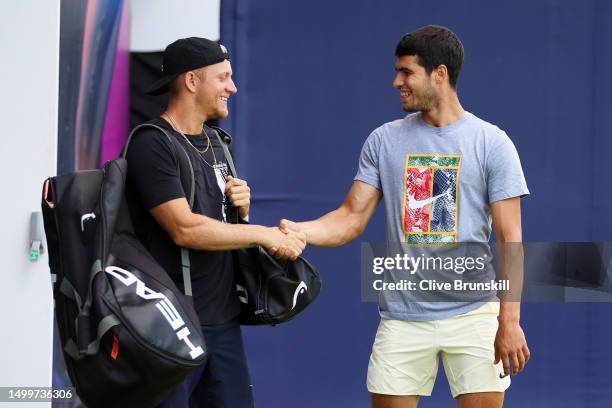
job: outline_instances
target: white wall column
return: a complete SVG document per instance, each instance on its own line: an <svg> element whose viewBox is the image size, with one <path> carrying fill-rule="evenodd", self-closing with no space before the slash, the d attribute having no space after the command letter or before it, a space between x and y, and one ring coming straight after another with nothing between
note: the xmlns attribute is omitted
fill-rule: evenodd
<svg viewBox="0 0 612 408"><path fill-rule="evenodd" d="M4 2L0 16L0 51L3 55L0 65L0 87L2 94L0 101L0 117L2 125L0 172L2 176L0 223L0 258L3 264L0 287L0 313L2 325L0 332L0 387L51 387L53 305L47 251L35 262L29 261L31 212L39 211L43 179L56 173L59 57L60 0L22 0ZM50 406L50 402L40 403L20 403L19 407L36 406ZM0 406L14 406L14 403L0 402Z"/></svg>

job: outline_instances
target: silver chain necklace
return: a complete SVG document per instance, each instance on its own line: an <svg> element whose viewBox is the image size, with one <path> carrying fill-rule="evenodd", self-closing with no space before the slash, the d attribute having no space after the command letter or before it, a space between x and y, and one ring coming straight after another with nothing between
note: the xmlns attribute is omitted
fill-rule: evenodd
<svg viewBox="0 0 612 408"><path fill-rule="evenodd" d="M161 116L167 118L173 129L183 137L187 142L198 154L202 161L210 167L214 169L218 166L218 164L214 150L214 148L211 148L211 141L209 136L206 131L203 122L202 127L202 131L207 139L207 147L202 151L196 148L193 144L187 137L184 133L179 130L178 127L170 115L165 113ZM210 147L213 157L213 165L207 162L203 155Z"/></svg>

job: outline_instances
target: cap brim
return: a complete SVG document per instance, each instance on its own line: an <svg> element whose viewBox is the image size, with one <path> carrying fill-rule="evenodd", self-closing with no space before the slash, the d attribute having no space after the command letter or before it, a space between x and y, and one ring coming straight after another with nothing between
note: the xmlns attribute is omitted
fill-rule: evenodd
<svg viewBox="0 0 612 408"><path fill-rule="evenodd" d="M168 85L177 78L180 74L175 75L167 76L161 78L151 85L145 92L146 94L154 96L163 94L168 92Z"/></svg>

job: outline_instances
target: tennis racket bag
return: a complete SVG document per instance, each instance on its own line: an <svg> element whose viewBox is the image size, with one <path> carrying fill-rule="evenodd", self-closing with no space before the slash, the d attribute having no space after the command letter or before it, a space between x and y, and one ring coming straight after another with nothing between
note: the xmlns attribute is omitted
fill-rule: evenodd
<svg viewBox="0 0 612 408"><path fill-rule="evenodd" d="M197 367L204 363L207 353L198 318L191 299L180 292L167 274L139 242L134 233L124 195L127 163L122 157L107 163L103 170L83 171L50 178L44 182L42 207L49 252L50 271L57 276L54 288L55 310L68 373L79 397L89 407L153 407L164 399L170 391Z"/></svg>

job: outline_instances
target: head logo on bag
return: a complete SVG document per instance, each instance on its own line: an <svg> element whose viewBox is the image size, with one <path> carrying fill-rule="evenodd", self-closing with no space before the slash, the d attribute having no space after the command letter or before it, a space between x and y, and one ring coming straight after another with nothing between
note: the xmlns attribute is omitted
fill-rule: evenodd
<svg viewBox="0 0 612 408"><path fill-rule="evenodd" d="M185 325L184 321L174 306L164 294L156 292L150 289L139 279L130 272L124 269L114 266L110 266L105 269L106 273L116 278L123 284L128 287L136 282L136 294L143 299L148 300L160 299L156 306L161 313L168 322L174 331L183 328L175 333L180 341L184 341L191 351L189 354L193 360L204 353L203 349L199 346L194 346L188 337L190 333L189 329Z"/></svg>
<svg viewBox="0 0 612 408"><path fill-rule="evenodd" d="M306 292L308 288L304 281L300 281L300 284L299 284L294 292L293 299L293 304L291 309L292 311L295 307L297 302L297 299L298 295L299 295Z"/></svg>
<svg viewBox="0 0 612 408"><path fill-rule="evenodd" d="M95 219L96 217L95 213L91 212L92 213L89 213L82 215L81 220L81 232L84 232L85 228L85 222Z"/></svg>
<svg viewBox="0 0 612 408"><path fill-rule="evenodd" d="M237 283L236 288L238 296L238 297L241 303L248 304L248 293L246 289L241 285L238 285Z"/></svg>

